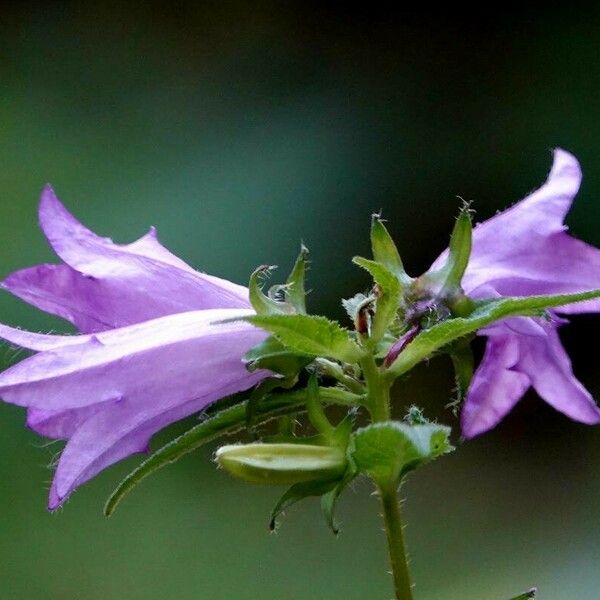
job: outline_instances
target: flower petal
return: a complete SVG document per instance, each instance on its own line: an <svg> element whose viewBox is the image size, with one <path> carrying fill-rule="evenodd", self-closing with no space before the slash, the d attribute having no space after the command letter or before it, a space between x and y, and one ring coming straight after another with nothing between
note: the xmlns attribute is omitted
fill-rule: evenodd
<svg viewBox="0 0 600 600"><path fill-rule="evenodd" d="M0 338L5 340L19 347L37 351L45 351L59 348L68 345L81 343L90 339L90 336L39 334L0 324Z"/></svg>
<svg viewBox="0 0 600 600"><path fill-rule="evenodd" d="M247 288L219 278L197 272L167 250L158 242L154 228L145 236L130 245L117 245L107 238L101 238L86 228L69 213L55 196L48 185L43 191L40 206L40 223L51 245L67 265L41 265L16 272L6 278L2 286L15 295L41 309L71 321L82 331L90 332L119 327L178 312L215 308L249 308Z"/></svg>
<svg viewBox="0 0 600 600"><path fill-rule="evenodd" d="M70 438L79 427L94 414L105 408L106 404L99 403L81 408L54 411L50 411L38 409L28 409L27 414L27 426L34 431L42 436L57 440Z"/></svg>
<svg viewBox="0 0 600 600"><path fill-rule="evenodd" d="M267 337L266 333L244 322L213 323L228 318L237 318L253 314L252 310L215 309L177 314L123 328L86 336L73 336L81 342L66 345L42 352L24 360L0 374L0 396L7 402L39 409L53 411L76 408L109 401L147 402L151 399L177 395L181 402L207 394L232 373L245 374L241 359L245 352Z"/></svg>
<svg viewBox="0 0 600 600"><path fill-rule="evenodd" d="M461 415L461 424L464 437L472 438L494 427L512 409L528 388L530 384L527 376L513 369L519 361L519 337L509 334L504 336L493 336L488 338L485 354L481 363L475 373L464 404Z"/></svg>
<svg viewBox="0 0 600 600"><path fill-rule="evenodd" d="M48 509L54 510L79 486L93 477L105 468L134 453L146 451L152 435L169 424L200 411L211 403L221 398L252 387L263 378L265 374L233 371L229 370L227 378L221 378L219 387L214 387L209 393L182 404L178 403L175 396L170 399L163 397L157 402L147 402L143 407L125 401L105 408L87 420L71 437L60 458L51 489Z"/></svg>
<svg viewBox="0 0 600 600"><path fill-rule="evenodd" d="M520 371L526 373L536 391L543 399L557 410L574 420L588 424L600 424L600 409L590 394L576 378L573 373L570 360L562 345L557 331L549 328L546 338L528 338L521 341L521 356L518 367Z"/></svg>

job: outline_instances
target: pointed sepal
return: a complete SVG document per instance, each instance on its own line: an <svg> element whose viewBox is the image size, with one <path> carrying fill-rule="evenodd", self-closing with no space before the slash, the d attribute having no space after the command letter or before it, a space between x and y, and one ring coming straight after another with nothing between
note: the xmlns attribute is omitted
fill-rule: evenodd
<svg viewBox="0 0 600 600"><path fill-rule="evenodd" d="M258 315L288 314L293 312L292 307L285 302L280 301L276 299L270 294L265 294L262 285L276 267L274 266L262 265L255 270L251 275L249 282L249 299L252 306Z"/></svg>
<svg viewBox="0 0 600 600"><path fill-rule="evenodd" d="M441 269L432 273L428 273L425 277L434 281L439 290L437 295L442 298L452 298L462 293L461 282L469 262L472 246L472 213L468 203L464 203L457 218L451 235L447 260Z"/></svg>
<svg viewBox="0 0 600 600"><path fill-rule="evenodd" d="M297 313L302 314L306 314L306 299L305 278L308 265L308 259L309 251L302 243L300 251L293 268L289 276L284 290L286 301L293 306Z"/></svg>
<svg viewBox="0 0 600 600"><path fill-rule="evenodd" d="M375 308L370 331L370 337L373 343L377 343L384 335L388 329L396 319L401 299L402 288L398 278L385 266L382 263L361 257L354 257L353 262L370 273L376 285L374 289L375 303Z"/></svg>
<svg viewBox="0 0 600 600"><path fill-rule="evenodd" d="M375 261L381 264L394 274L403 286L410 284L412 280L407 274L404 268L399 252L382 219L380 214L372 214L371 229L370 236L373 256Z"/></svg>

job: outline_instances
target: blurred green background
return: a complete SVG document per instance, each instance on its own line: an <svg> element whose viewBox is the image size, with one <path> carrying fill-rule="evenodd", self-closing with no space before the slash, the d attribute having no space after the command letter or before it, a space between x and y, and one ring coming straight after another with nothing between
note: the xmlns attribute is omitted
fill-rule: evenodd
<svg viewBox="0 0 600 600"><path fill-rule="evenodd" d="M369 213L382 208L412 273L420 273L446 245L460 196L473 200L482 220L541 184L550 166L550 149L560 145L580 157L586 178L568 222L576 235L600 246L600 11L521 9L513 15L412 12L397 15L376 7L328 9L320 3L147 3L138 9L118 3L83 8L77 3L5 6L0 24L0 275L53 258L36 224L36 205L42 185L48 180L77 216L96 231L122 242L133 240L155 224L165 245L200 269L243 283L259 263L290 265L302 238L312 251L310 309L343 318L339 300L367 287L367 278L349 263L351 255L368 253ZM81 489L58 515L45 513L50 466L60 449L25 429L22 409L0 404L0 599L123 599L385 599L392 595L377 504L364 481L342 498L339 514L344 530L336 540L321 522L316 501L290 509L278 535L268 535L267 520L279 490L246 486L213 469L210 448L197 452L143 483L108 522L101 514L104 498L139 457L111 469ZM498 429L417 473L407 482L405 510L418 600L501 600L537 584L543 600L600 598L600 478L600 430L571 423L530 394ZM427 414L456 426L456 420L444 408L453 382L448 364L439 359L418 370L397 392L398 415L412 401L427 407ZM597 362L600 319L580 316L562 333L580 379L600 399ZM0 297L0 321L38 330L66 327L3 293ZM21 356L3 345L0 360L4 366ZM164 442L187 425L180 423L158 437Z"/></svg>

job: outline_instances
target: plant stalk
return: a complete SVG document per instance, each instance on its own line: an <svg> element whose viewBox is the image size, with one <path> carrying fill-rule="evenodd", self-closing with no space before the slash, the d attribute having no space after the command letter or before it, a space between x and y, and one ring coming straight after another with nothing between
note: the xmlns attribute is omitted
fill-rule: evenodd
<svg viewBox="0 0 600 600"><path fill-rule="evenodd" d="M397 481L379 482L378 487L383 509L383 515L394 584L395 596L396 600L413 600L412 589L403 534L403 528L399 501L397 493ZM369 354L360 361L364 379L367 386L368 407L373 422L381 422L390 420L391 416L390 395L391 382L386 378L377 364L373 355Z"/></svg>
<svg viewBox="0 0 600 600"><path fill-rule="evenodd" d="M412 590L403 533L400 505L395 485L379 486L379 491L381 499L390 559L396 600L413 600Z"/></svg>

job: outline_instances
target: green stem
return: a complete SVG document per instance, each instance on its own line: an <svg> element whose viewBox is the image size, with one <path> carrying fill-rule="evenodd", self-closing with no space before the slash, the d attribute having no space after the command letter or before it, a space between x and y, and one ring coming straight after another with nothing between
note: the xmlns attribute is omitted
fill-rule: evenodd
<svg viewBox="0 0 600 600"><path fill-rule="evenodd" d="M395 594L396 600L413 600L412 592L404 542L400 508L396 490L396 481L378 486L383 508L383 514L394 583ZM389 421L391 417L390 390L391 384L377 364L372 354L367 354L360 363L367 388L367 404L373 422Z"/></svg>
<svg viewBox="0 0 600 600"><path fill-rule="evenodd" d="M396 600L412 600L413 598L407 559L403 535L403 528L401 517L400 505L395 486L393 485L388 485L379 487L383 510L383 514L394 583L395 594Z"/></svg>
<svg viewBox="0 0 600 600"><path fill-rule="evenodd" d="M367 390L368 406L373 422L378 422L390 420L391 416L390 401L390 383L386 381L381 371L372 355L367 355L362 360L360 364L363 372L363 376L367 385Z"/></svg>

